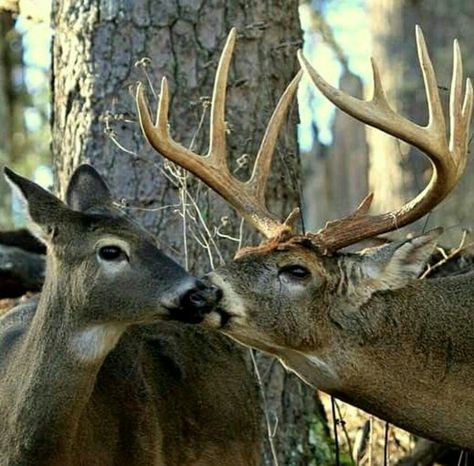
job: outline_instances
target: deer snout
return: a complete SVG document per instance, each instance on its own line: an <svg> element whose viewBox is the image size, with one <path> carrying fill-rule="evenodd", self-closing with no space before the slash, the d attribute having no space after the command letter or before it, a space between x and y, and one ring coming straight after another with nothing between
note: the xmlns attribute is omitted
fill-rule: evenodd
<svg viewBox="0 0 474 466"><path fill-rule="evenodd" d="M192 286L182 289L178 299L179 302L175 309L170 309L172 318L189 323L200 323L206 314L210 312L218 304L222 297L222 291L216 286L201 280L196 279Z"/></svg>
<svg viewBox="0 0 474 466"><path fill-rule="evenodd" d="M222 297L222 293L221 289L214 285L198 280L195 288L190 290L183 296L182 307L196 313L204 314L211 311L218 303Z"/></svg>

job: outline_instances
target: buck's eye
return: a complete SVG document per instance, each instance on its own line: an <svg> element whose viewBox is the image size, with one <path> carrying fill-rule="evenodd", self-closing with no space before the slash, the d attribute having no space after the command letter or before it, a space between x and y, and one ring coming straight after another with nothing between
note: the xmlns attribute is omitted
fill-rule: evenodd
<svg viewBox="0 0 474 466"><path fill-rule="evenodd" d="M113 245L108 245L100 248L98 254L101 259L105 261L114 261L129 260L126 254L120 247Z"/></svg>
<svg viewBox="0 0 474 466"><path fill-rule="evenodd" d="M283 267L279 271L279 276L281 276L298 280L302 280L309 277L312 273L306 267L298 265L292 265Z"/></svg>

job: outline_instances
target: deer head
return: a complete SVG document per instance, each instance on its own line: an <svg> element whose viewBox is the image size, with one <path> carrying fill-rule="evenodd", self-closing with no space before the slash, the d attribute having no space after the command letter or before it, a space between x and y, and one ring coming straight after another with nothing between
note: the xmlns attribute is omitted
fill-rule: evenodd
<svg viewBox="0 0 474 466"><path fill-rule="evenodd" d="M85 316L75 315L74 319L85 319L99 323L112 321L121 325L142 323L171 318L173 314L180 312L189 300L206 308L217 299L216 290L197 281L158 249L155 239L117 208L113 201L111 193L100 175L90 165L81 165L73 174L67 189L66 204L33 182L18 175L6 168L5 172L7 179L24 201L30 220L30 228L48 247L48 261L45 287L61 288L61 294L74 301L76 308L84 308L89 315ZM196 285L201 289L197 294Z"/></svg>
<svg viewBox="0 0 474 466"><path fill-rule="evenodd" d="M186 465L258 464L260 438L257 392L253 378L248 374L243 356L218 335L210 335L198 328L162 321L177 318L197 322L203 319L193 313L186 319L186 307L210 310L220 297L220 290L195 279L158 249L155 239L117 208L102 178L89 166L83 165L75 171L69 184L65 203L30 181L6 169L7 178L23 197L35 232L48 245L47 266L43 289L38 297L0 316L0 464L66 466L83 464Z"/></svg>
<svg viewBox="0 0 474 466"><path fill-rule="evenodd" d="M167 121L168 101L166 80L162 85L156 126L152 123L142 90L138 89L137 102L143 133L156 150L196 175L222 196L268 239L260 246L241 250L231 264L210 274L211 280L223 290L223 301L205 319L206 324L245 344L273 354L309 383L421 435L473 448L474 442L466 430L463 414L453 399L465 391L464 380L474 374L474 367L467 367L463 376L446 376L445 387L456 395L442 407L463 426L453 430L437 427L432 412L439 407L439 395L434 388L451 351L474 356L474 346L460 329L468 308L474 312L474 302L467 291L473 282L458 284L462 299L447 284L434 286L416 280L434 247L439 230L407 240L351 254L338 251L362 240L403 227L426 215L452 191L465 169L473 98L472 84L468 78L463 98L461 56L458 44L454 41L454 61L450 100L450 139L446 140L446 126L435 76L421 30L417 26L416 33L419 59L425 84L429 115L428 124L422 127L403 118L390 107L382 86L377 66L373 60L374 93L371 100L363 101L344 94L327 83L300 53L299 60L305 72L322 93L345 112L422 150L432 163L432 179L421 193L398 210L374 216L368 213L373 195L369 194L351 215L329 222L321 231L298 234L294 229L295 212L284 222L278 222L265 208L264 192L279 126L294 94L301 72L289 85L279 102L269 124L256 160L253 174L246 184L230 178L225 159L224 104L227 71L236 31L230 33L218 68L213 97L210 152L204 157L191 153L170 138ZM453 347L431 350L427 342L446 338ZM468 397L469 413L474 412L474 397ZM432 359L434 365L429 369L425 362Z"/></svg>

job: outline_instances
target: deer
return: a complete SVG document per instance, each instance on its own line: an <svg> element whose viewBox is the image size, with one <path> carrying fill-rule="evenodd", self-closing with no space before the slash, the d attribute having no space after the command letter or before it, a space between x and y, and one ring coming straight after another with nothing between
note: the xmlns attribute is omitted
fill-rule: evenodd
<svg viewBox="0 0 474 466"><path fill-rule="evenodd" d="M103 178L90 165L81 165L72 174L64 202L33 182L5 168L6 179L23 198L33 231L46 245L48 250L44 286L38 298L23 303L0 316L0 465L5 466L166 466L209 466L258 465L260 451L260 418L258 393L254 379L247 370L244 354L230 345L227 339L194 326L172 322L179 314L180 320L195 322L201 319L195 312L186 317L186 308L205 310L216 303L221 292L217 287L196 279L158 249L156 239L119 208Z"/></svg>
<svg viewBox="0 0 474 466"><path fill-rule="evenodd" d="M286 367L312 386L420 436L465 449L474 451L474 275L470 273L448 278L424 280L418 279L442 231L438 229L379 247L349 252L344 248L410 224L427 214L454 189L466 166L473 98L472 82L467 78L463 97L462 59L458 41L453 44L454 61L450 95L449 142L446 136L446 125L434 70L421 29L416 26L416 43L428 101L428 123L424 128L393 111L386 97L376 62L372 60L374 88L372 100L364 101L345 94L326 82L300 51L297 55L302 68L283 93L269 122L256 157L252 174L247 182L233 178L227 165L225 103L228 70L236 38L236 30L230 32L217 69L212 99L209 152L204 156L192 152L171 138L168 125L168 84L163 77L156 119L153 123L143 86L137 88L136 103L143 133L154 150L196 176L225 199L239 214L266 238L261 245L240 249L232 262L210 273L207 278L224 292L222 299L206 316L201 325L215 329L243 344L276 356ZM374 194L369 194L353 213L328 223L317 232L298 232L298 211L293 211L284 222L275 217L266 207L265 190L279 129L303 74L335 105L358 120L383 131L420 149L432 163L432 176L424 190L399 209L376 215L368 214Z"/></svg>

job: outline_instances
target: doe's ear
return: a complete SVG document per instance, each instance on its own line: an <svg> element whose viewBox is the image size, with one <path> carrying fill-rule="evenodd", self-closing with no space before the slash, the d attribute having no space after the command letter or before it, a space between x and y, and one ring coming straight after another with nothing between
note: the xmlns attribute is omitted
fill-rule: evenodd
<svg viewBox="0 0 474 466"><path fill-rule="evenodd" d="M84 212L91 208L98 207L104 207L111 206L113 202L112 196L104 180L92 166L85 164L78 167L74 172L68 184L66 195L66 201L69 207L75 211Z"/></svg>
<svg viewBox="0 0 474 466"><path fill-rule="evenodd" d="M44 241L51 230L56 226L63 222L68 211L63 202L37 184L17 174L5 166L4 171L5 177L14 190L19 193L20 197L24 203L28 214L34 225L30 225L32 232Z"/></svg>
<svg viewBox="0 0 474 466"><path fill-rule="evenodd" d="M372 291L393 290L404 287L411 281L417 278L422 272L434 249L437 239L442 232L441 228L430 231L429 233L406 240L395 242L377 249L367 251L362 253L365 259L363 263L364 274L367 278L367 285Z"/></svg>

